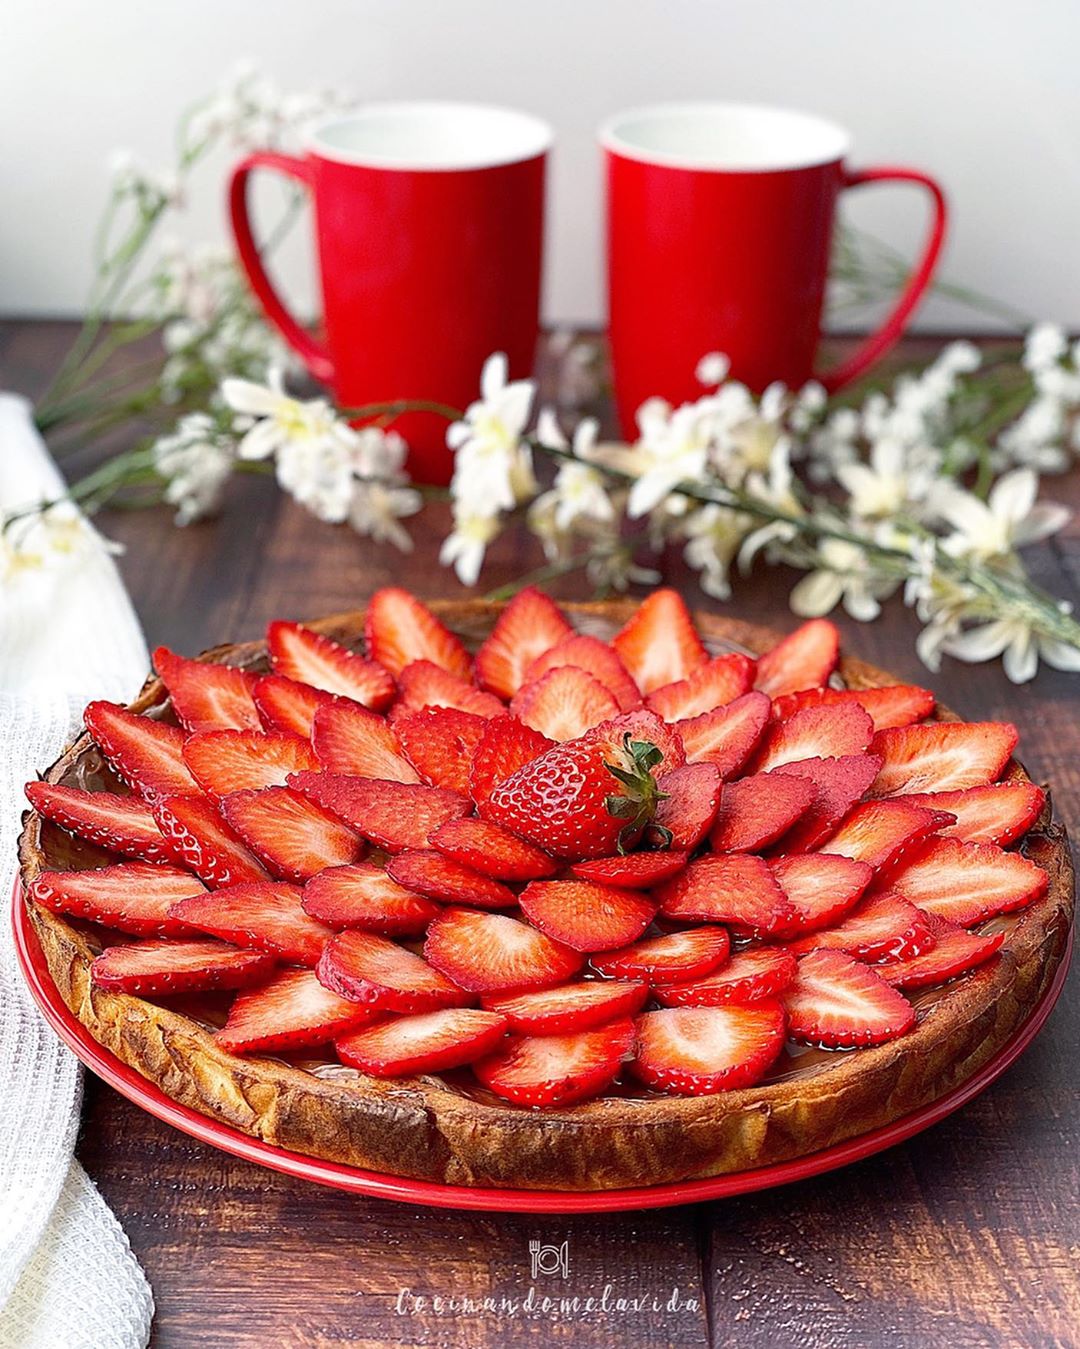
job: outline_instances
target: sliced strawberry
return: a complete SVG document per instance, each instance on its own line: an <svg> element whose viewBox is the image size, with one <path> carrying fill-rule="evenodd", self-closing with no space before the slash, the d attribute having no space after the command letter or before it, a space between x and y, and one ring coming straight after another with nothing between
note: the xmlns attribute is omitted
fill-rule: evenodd
<svg viewBox="0 0 1080 1349"><path fill-rule="evenodd" d="M646 980L653 986L697 979L722 965L729 957L730 939L726 929L718 926L703 926L656 936L649 936L630 946L614 951L593 955L590 962L597 971L609 977Z"/></svg>
<svg viewBox="0 0 1080 1349"><path fill-rule="evenodd" d="M341 996L385 1012L410 1014L468 1005L473 1000L470 995L413 952L384 937L354 930L339 933L328 942L317 967L318 978L327 987Z"/></svg>
<svg viewBox="0 0 1080 1349"><path fill-rule="evenodd" d="M835 926L813 932L790 943L788 949L798 954L822 949L839 950L854 958L870 963L917 954L931 946L933 939L925 914L894 891L886 891L866 897Z"/></svg>
<svg viewBox="0 0 1080 1349"><path fill-rule="evenodd" d="M774 698L809 688L825 685L836 666L839 656L839 632L828 619L817 618L806 622L758 659L755 687Z"/></svg>
<svg viewBox="0 0 1080 1349"><path fill-rule="evenodd" d="M274 957L267 953L244 950L216 941L182 941L155 939L127 945L106 948L91 964L91 981L95 986L109 991L148 996L175 994L212 989L237 989L265 981L274 967Z"/></svg>
<svg viewBox="0 0 1080 1349"><path fill-rule="evenodd" d="M93 921L132 935L181 935L190 933L191 927L170 914L171 906L181 900L204 893L204 885L188 872L169 866L143 862L132 862L107 867L75 871L41 871L30 884L27 891L32 901L51 911Z"/></svg>
<svg viewBox="0 0 1080 1349"><path fill-rule="evenodd" d="M631 1072L647 1085L657 1090L686 1095L704 1095L750 1086L762 1079L779 1056L785 1040L783 1008L772 998L745 1005L677 1007L644 1013L636 1022L637 1045Z"/></svg>
<svg viewBox="0 0 1080 1349"><path fill-rule="evenodd" d="M655 713L643 706L610 718L600 723L587 732L584 738L590 740L622 742L627 734L633 739L649 742L661 751L662 759L657 771L663 773L681 767L686 761L685 749L677 729L668 725Z"/></svg>
<svg viewBox="0 0 1080 1349"><path fill-rule="evenodd" d="M469 813L469 801L454 792L423 785L354 778L336 774L303 772L290 776L290 786L338 817L363 837L389 852L399 852L407 848L424 848L430 834L447 820L461 817Z"/></svg>
<svg viewBox="0 0 1080 1349"><path fill-rule="evenodd" d="M797 958L789 951L775 947L751 947L738 952L718 970L701 979L690 982L661 986L654 991L657 999L666 1006L716 1006L732 1003L745 1003L776 997L794 980L797 968Z"/></svg>
<svg viewBox="0 0 1080 1349"><path fill-rule="evenodd" d="M470 1008L447 1008L415 1015L400 1017L351 1032L335 1041L335 1049L342 1062L374 1076L399 1077L439 1072L469 1064L490 1053L503 1040L507 1027L506 1019L497 1013Z"/></svg>
<svg viewBox="0 0 1080 1349"><path fill-rule="evenodd" d="M751 658L740 653L730 653L716 657L693 672L689 677L656 689L646 698L646 705L670 723L694 718L729 704L752 689L755 672L755 663Z"/></svg>
<svg viewBox="0 0 1080 1349"><path fill-rule="evenodd" d="M403 757L397 734L384 717L356 704L345 702L337 702L317 709L313 718L311 738L318 764L329 772L409 783L421 781L413 766Z"/></svg>
<svg viewBox="0 0 1080 1349"><path fill-rule="evenodd" d="M237 885L182 900L170 907L170 915L191 926L242 946L270 952L285 960L314 967L332 930L306 913L301 906L301 889L286 883L263 882Z"/></svg>
<svg viewBox="0 0 1080 1349"><path fill-rule="evenodd" d="M786 853L797 853L817 847L830 836L856 803L860 801L879 771L881 760L873 755L860 754L827 759L808 759L774 770L774 775L797 776L809 780L815 788L815 797L809 809L783 837L777 850Z"/></svg>
<svg viewBox="0 0 1080 1349"><path fill-rule="evenodd" d="M952 820L943 812L929 810L903 801L864 801L853 809L838 829L820 848L823 853L841 855L867 863L876 872L881 873L894 867L903 856Z"/></svg>
<svg viewBox="0 0 1080 1349"><path fill-rule="evenodd" d="M558 872L559 864L540 849L495 823L473 818L450 820L434 831L430 838L430 845L449 858L484 875L507 881L525 881L550 877Z"/></svg>
<svg viewBox="0 0 1080 1349"><path fill-rule="evenodd" d="M553 742L508 715L485 723L480 741L476 748L470 771L470 795L481 809L495 787L501 785L520 768L531 762L553 746Z"/></svg>
<svg viewBox="0 0 1080 1349"><path fill-rule="evenodd" d="M611 692L621 710L626 711L641 705L641 695L633 679L614 650L598 638L582 635L572 635L540 656L526 669L525 684L537 683L548 671L564 665L576 666L590 674Z"/></svg>
<svg viewBox="0 0 1080 1349"><path fill-rule="evenodd" d="M266 675L257 680L252 694L263 725L268 730L295 734L306 740L310 737L315 713L321 707L334 704L339 700L326 691L279 675Z"/></svg>
<svg viewBox="0 0 1080 1349"><path fill-rule="evenodd" d="M163 860L168 854L166 844L147 804L137 796L85 790L42 781L26 783L25 792L32 807L42 816L67 830L108 850L150 861Z"/></svg>
<svg viewBox="0 0 1080 1349"><path fill-rule="evenodd" d="M713 763L688 763L662 776L657 784L664 798L659 801L654 818L654 826L648 833L666 844L670 850L692 852L707 834L712 826L719 808L722 788L721 775Z"/></svg>
<svg viewBox="0 0 1080 1349"><path fill-rule="evenodd" d="M269 733L246 730L224 730L194 734L187 739L183 751L185 761L198 784L213 797L220 798L234 792L285 784L290 772L319 768L319 762L310 744L291 733Z"/></svg>
<svg viewBox="0 0 1080 1349"><path fill-rule="evenodd" d="M580 970L583 960L577 952L557 942L525 923L501 914L480 912L462 908L448 908L439 914L430 925L424 947L424 955L432 965L461 987L480 993L546 987L564 982Z"/></svg>
<svg viewBox="0 0 1080 1349"><path fill-rule="evenodd" d="M956 838L966 842L993 843L1003 847L1016 841L1033 826L1044 809L1046 798L1045 792L1035 784L1027 781L1013 781L989 784L960 790L904 796L896 799L932 810L946 812L955 816L955 821L941 828L939 836Z"/></svg>
<svg viewBox="0 0 1080 1349"><path fill-rule="evenodd" d="M791 718L773 725L755 759L757 771L768 771L791 763L813 758L833 758L865 752L873 736L873 727L870 715L857 703L851 702L802 709L793 714Z"/></svg>
<svg viewBox="0 0 1080 1349"><path fill-rule="evenodd" d="M289 787L270 787L260 791L238 792L224 799L222 809L230 825L260 859L280 878L301 883L325 868L355 862L363 857L365 849L362 840L334 815Z"/></svg>
<svg viewBox="0 0 1080 1349"><path fill-rule="evenodd" d="M686 679L709 659L689 611L677 592L664 588L651 593L612 640L612 645L643 694Z"/></svg>
<svg viewBox="0 0 1080 1349"><path fill-rule="evenodd" d="M771 705L768 698L760 692L748 692L726 706L677 723L675 727L682 739L688 761L713 763L723 779L729 779L737 775L748 761L765 733L771 715Z"/></svg>
<svg viewBox="0 0 1080 1349"><path fill-rule="evenodd" d="M996 781L1001 775L1017 744L1018 734L1014 724L999 722L940 722L883 730L874 736L870 750L882 758L882 767L872 789L873 795L882 797L914 793L959 790Z"/></svg>
<svg viewBox="0 0 1080 1349"><path fill-rule="evenodd" d="M152 718L131 713L124 707L104 701L90 702L84 713L85 724L91 737L121 778L146 799L151 800L159 796L197 792L199 788L183 760L184 733L180 728Z"/></svg>
<svg viewBox="0 0 1080 1349"><path fill-rule="evenodd" d="M995 845L964 843L954 839L933 839L928 841L910 861L894 874L891 883L897 891L914 904L930 913L966 927L991 917L1027 906L1045 894L1049 882L1044 870L1018 853L1004 851Z"/></svg>
<svg viewBox="0 0 1080 1349"><path fill-rule="evenodd" d="M153 803L153 813L163 836L167 839L172 859L197 875L209 886L216 887L270 879L267 871L224 820L215 805L206 796L167 796Z"/></svg>
<svg viewBox="0 0 1080 1349"><path fill-rule="evenodd" d="M588 952L617 949L639 939L655 916L657 902L636 892L580 880L533 881L519 896L522 910L531 923L549 936L574 950Z"/></svg>
<svg viewBox="0 0 1080 1349"><path fill-rule="evenodd" d="M429 849L405 850L389 860L387 867L389 875L407 889L433 899L477 908L494 909L513 907L517 902L514 893L501 883L449 858L437 851Z"/></svg>
<svg viewBox="0 0 1080 1349"><path fill-rule="evenodd" d="M398 679L402 701L406 707L416 711L424 707L443 707L455 709L488 719L502 715L506 710L504 704L492 694L479 690L473 685L430 661L422 660L410 663L401 672Z"/></svg>
<svg viewBox="0 0 1080 1349"><path fill-rule="evenodd" d="M302 904L306 912L335 929L355 927L387 935L419 935L426 931L428 924L441 910L437 904L399 885L382 868L368 862L325 868L306 882Z"/></svg>
<svg viewBox="0 0 1080 1349"><path fill-rule="evenodd" d="M784 835L811 805L816 793L811 780L792 775L762 773L725 784L722 789L720 807L710 834L710 845L716 852L757 852Z"/></svg>
<svg viewBox="0 0 1080 1349"><path fill-rule="evenodd" d="M395 726L404 754L423 780L431 784L467 796L470 788L470 775L478 747L484 735L485 719L474 714L451 708L433 708L415 711L399 718Z"/></svg>
<svg viewBox="0 0 1080 1349"><path fill-rule="evenodd" d="M311 970L282 970L263 986L239 995L232 1004L226 1023L215 1035L221 1049L234 1053L293 1051L325 1043L378 1015L375 1011L340 997L323 986Z"/></svg>
<svg viewBox="0 0 1080 1349"><path fill-rule="evenodd" d="M555 603L541 591L529 586L517 594L502 611L490 634L478 651L475 660L477 683L508 702L523 684L526 670L539 656L573 634L573 629Z"/></svg>
<svg viewBox="0 0 1080 1349"><path fill-rule="evenodd" d="M633 853L577 863L571 869L575 876L590 882L629 889L647 889L671 879L683 871L689 860L689 853L685 851L655 851Z"/></svg>
<svg viewBox="0 0 1080 1349"><path fill-rule="evenodd" d="M365 623L365 633L369 655L397 677L408 664L425 659L467 681L470 676L470 658L461 641L444 626L427 607L406 591L394 586L375 592L368 605Z"/></svg>
<svg viewBox="0 0 1080 1349"><path fill-rule="evenodd" d="M528 1035L562 1035L587 1030L625 1016L631 1016L640 1010L648 995L648 985L642 982L614 981L584 981L553 988L512 995L497 995L483 998L484 1005L502 1014L507 1020L511 1030Z"/></svg>
<svg viewBox="0 0 1080 1349"><path fill-rule="evenodd" d="M395 697L394 680L386 669L375 661L368 660L329 638L297 623L274 621L267 629L267 646L274 673L332 694L351 699L376 711L384 710Z"/></svg>
<svg viewBox="0 0 1080 1349"><path fill-rule="evenodd" d="M908 958L887 961L877 967L877 972L894 988L912 989L940 985L989 960L1001 946L1006 935L1004 931L988 934L973 933L954 923L928 912L926 916L935 943L929 950Z"/></svg>
<svg viewBox="0 0 1080 1349"><path fill-rule="evenodd" d="M858 689L812 688L782 696L774 700L774 715L780 720L786 720L802 708L825 706L854 702L863 707L871 717L875 732L887 728L906 726L922 720L933 712L935 705L934 693L917 686L905 685Z"/></svg>
<svg viewBox="0 0 1080 1349"><path fill-rule="evenodd" d="M692 922L730 922L745 930L766 932L794 921L795 913L764 859L744 854L708 854L691 863L684 874L657 890L663 915L668 918Z"/></svg>
<svg viewBox="0 0 1080 1349"><path fill-rule="evenodd" d="M523 723L555 741L565 741L578 738L600 723L618 714L619 708L614 697L604 685L576 666L564 665L549 671L536 682L525 684L514 698L510 711Z"/></svg>
<svg viewBox="0 0 1080 1349"><path fill-rule="evenodd" d="M634 1024L628 1017L598 1028L566 1035L531 1037L511 1036L504 1047L474 1065L474 1072L481 1082L497 1095L519 1106L562 1106L600 1094L612 1083L634 1042Z"/></svg>
<svg viewBox="0 0 1080 1349"><path fill-rule="evenodd" d="M903 1034L916 1023L915 1008L876 972L839 951L820 949L800 960L795 981L782 998L787 1013L789 1033L796 1039L835 1048L847 1048L881 1043Z"/></svg>
<svg viewBox="0 0 1080 1349"><path fill-rule="evenodd" d="M805 933L835 923L857 903L874 878L872 868L865 863L837 855L819 854L793 854L770 863L775 878L796 912L796 916L789 925L777 929L775 935L783 939L800 936Z"/></svg>
<svg viewBox="0 0 1080 1349"><path fill-rule="evenodd" d="M260 730L260 720L252 695L256 676L231 666L212 662L187 659L161 645L153 652L153 665L168 693L176 717L189 732L200 732L223 729Z"/></svg>

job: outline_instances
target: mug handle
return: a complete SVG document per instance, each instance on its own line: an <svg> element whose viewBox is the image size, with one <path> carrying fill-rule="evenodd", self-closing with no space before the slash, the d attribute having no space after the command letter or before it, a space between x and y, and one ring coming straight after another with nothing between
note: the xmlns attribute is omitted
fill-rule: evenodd
<svg viewBox="0 0 1080 1349"><path fill-rule="evenodd" d="M284 305L265 270L249 217L247 189L250 176L256 168L274 169L312 189L312 177L309 163L302 158L271 152L256 152L243 159L232 171L229 186L229 203L231 224L240 262L255 295L269 320L301 358L313 378L322 383L333 382L334 368L329 352L293 316Z"/></svg>
<svg viewBox="0 0 1080 1349"><path fill-rule="evenodd" d="M847 385L884 356L898 340L932 280L945 240L948 216L946 201L942 190L936 181L919 171L898 167L875 167L862 170L844 170L843 188L851 188L874 182L909 182L923 187L930 196L933 213L927 239L920 258L891 310L878 330L866 339L846 361L818 377L827 392L832 393Z"/></svg>

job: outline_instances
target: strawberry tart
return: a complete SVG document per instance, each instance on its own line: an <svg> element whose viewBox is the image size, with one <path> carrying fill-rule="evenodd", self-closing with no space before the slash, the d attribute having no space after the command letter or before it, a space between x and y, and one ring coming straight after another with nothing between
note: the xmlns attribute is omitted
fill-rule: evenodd
<svg viewBox="0 0 1080 1349"><path fill-rule="evenodd" d="M711 1176L803 1156L902 1117L965 1082L1011 1038L1048 986L1067 948L1074 893L1068 847L1044 792L1019 767L1012 724L962 722L917 688L840 654L836 628L818 619L783 637L717 615L692 615L675 592L659 589L644 601L560 607L533 589L503 607L482 602L433 604L393 588L377 592L365 611L310 624L272 622L265 641L218 648L195 661L159 648L152 677L133 706L91 703L82 736L33 784L20 853L26 906L61 998L95 1038L177 1101L274 1145L383 1172L454 1184L592 1190Z"/></svg>

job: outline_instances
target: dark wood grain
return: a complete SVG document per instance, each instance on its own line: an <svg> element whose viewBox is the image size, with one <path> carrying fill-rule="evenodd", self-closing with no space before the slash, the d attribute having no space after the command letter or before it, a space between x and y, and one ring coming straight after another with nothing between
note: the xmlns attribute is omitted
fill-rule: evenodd
<svg viewBox="0 0 1080 1349"><path fill-rule="evenodd" d="M789 1188L691 1209L578 1219L460 1214L368 1201L284 1178L230 1158L160 1124L93 1079L89 1079L79 1155L119 1217L156 1290L158 1348L284 1345L608 1345L903 1346L1028 1346L1080 1344L1080 1279L1077 1272L1080 1157L1076 1044L1080 1034L1080 998L1073 978L1045 1030L1024 1057L981 1097L927 1133L872 1160ZM454 596L461 588L435 561L436 528L419 531L415 553L404 557L313 520L260 479L235 483L223 518L178 531L162 512L104 517L101 526L128 548L120 563L151 645L163 641L190 653L220 641L255 637L270 617L307 617L360 605L377 586L394 580L427 595ZM1009 717L1021 724L1023 757L1034 778L1052 783L1057 811L1071 828L1080 825L1080 682L1045 669L1031 687L1014 689L997 668L949 664L931 680L943 699L972 718ZM70 334L65 325L0 323L0 385L35 394ZM866 627L841 619L845 636L866 658L916 682L929 679L912 650L916 622L894 603L880 622ZM763 570L738 587L731 612L782 627L792 624L785 600L793 577ZM1080 605L1080 532L1075 526L1031 557L1040 581ZM537 1296L579 1298L563 1314L520 1306L530 1288L529 1240L568 1245L569 1279L538 1279ZM495 549L484 583L498 586L537 563L526 539L511 535ZM670 559L668 578L700 607L711 607L678 559ZM446 1310L431 1301L453 1296L496 1305ZM1080 505L1080 480L1054 482L1063 498ZM580 583L564 581L558 593L582 596Z"/></svg>

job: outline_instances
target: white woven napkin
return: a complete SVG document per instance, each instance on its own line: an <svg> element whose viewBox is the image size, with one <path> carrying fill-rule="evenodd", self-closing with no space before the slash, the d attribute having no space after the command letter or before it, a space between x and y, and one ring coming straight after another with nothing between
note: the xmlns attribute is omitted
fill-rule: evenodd
<svg viewBox="0 0 1080 1349"><path fill-rule="evenodd" d="M144 640L116 569L104 546L84 539L67 555L0 579L0 965L0 1349L141 1349L147 1343L154 1306L150 1289L119 1224L73 1154L81 1106L82 1068L41 1017L18 972L8 914L25 781L57 757L79 724L82 708L93 696L127 700L136 692L149 665ZM53 499L63 486L22 398L0 393L0 517L35 501Z"/></svg>

